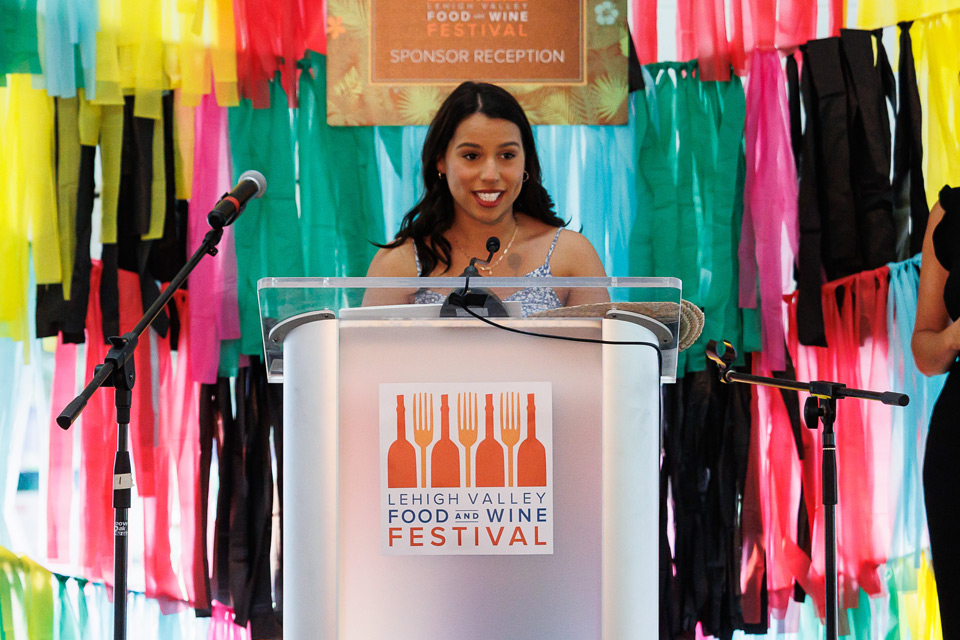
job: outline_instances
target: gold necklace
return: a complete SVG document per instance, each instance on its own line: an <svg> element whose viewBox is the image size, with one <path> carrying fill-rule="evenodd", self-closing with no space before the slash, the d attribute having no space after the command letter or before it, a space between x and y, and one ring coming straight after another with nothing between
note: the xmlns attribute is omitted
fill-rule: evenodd
<svg viewBox="0 0 960 640"><path fill-rule="evenodd" d="M489 265L484 265L474 264L479 269L489 273L502 261L509 251L517 236L519 226L519 222L514 213L515 228L510 240L506 247L497 259ZM472 259L462 247L455 237L451 237L454 243L468 261Z"/></svg>

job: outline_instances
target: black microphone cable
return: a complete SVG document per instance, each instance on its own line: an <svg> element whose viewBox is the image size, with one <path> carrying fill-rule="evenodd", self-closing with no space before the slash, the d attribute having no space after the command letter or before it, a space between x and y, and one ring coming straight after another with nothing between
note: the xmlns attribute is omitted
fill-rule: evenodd
<svg viewBox="0 0 960 640"><path fill-rule="evenodd" d="M653 348L657 355L658 365L658 377L662 379L663 371L662 350L658 344L645 341L615 341L591 338L581 338L570 336L562 336L518 329L500 324L478 314L465 305L460 305L470 316L498 329L527 336L574 342L594 344L626 346L645 346ZM663 428L663 394L658 392L658 427L661 431L661 440Z"/></svg>

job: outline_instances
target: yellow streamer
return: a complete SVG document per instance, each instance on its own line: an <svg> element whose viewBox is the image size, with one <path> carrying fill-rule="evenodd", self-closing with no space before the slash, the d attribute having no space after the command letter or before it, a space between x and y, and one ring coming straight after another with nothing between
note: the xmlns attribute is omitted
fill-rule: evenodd
<svg viewBox="0 0 960 640"><path fill-rule="evenodd" d="M155 123L152 149L153 174L152 180L150 228L143 238L145 240L161 239L163 233L166 209L166 173L163 141L165 127L170 125L162 118Z"/></svg>
<svg viewBox="0 0 960 640"><path fill-rule="evenodd" d="M131 64L134 74L132 78L123 78L123 87L135 87L135 98L134 116L160 120L162 112L162 91L170 86L163 69L164 53L161 34L161 21L162 11L161 0L125 0L125 14L132 17L131 29L136 29L137 47L125 53L131 56Z"/></svg>
<svg viewBox="0 0 960 640"><path fill-rule="evenodd" d="M0 622L5 637L12 638L20 638L26 636L27 623L25 609L22 576L20 572L20 561L18 556L0 546L0 613Z"/></svg>
<svg viewBox="0 0 960 640"><path fill-rule="evenodd" d="M79 98L60 98L57 104L57 138L58 142L57 199L60 240L60 256L64 299L69 300L71 293L73 266L76 249L76 237L75 228L80 157Z"/></svg>
<svg viewBox="0 0 960 640"><path fill-rule="evenodd" d="M4 229L0 236L0 292L0 336L10 337L16 340L24 340L27 335L27 314L28 246L26 221L20 210L21 192L24 186L20 178L22 167L15 142L18 138L18 124L16 120L16 80L14 76L8 76L11 87L0 87L0 138L6 142L0 146L0 229Z"/></svg>
<svg viewBox="0 0 960 640"><path fill-rule="evenodd" d="M24 585L24 597L29 640L48 640L53 638L54 622L52 575L49 571L26 556L20 556Z"/></svg>
<svg viewBox="0 0 960 640"><path fill-rule="evenodd" d="M91 101L103 105L121 105L125 95L135 95L135 116L160 119L162 111L162 92L171 89L182 89L184 104L198 105L201 97L215 88L218 103L224 106L235 106L238 102L233 0L100 0L101 28L97 35L96 94Z"/></svg>
<svg viewBox="0 0 960 640"><path fill-rule="evenodd" d="M53 574L26 556L19 556L0 546L0 618L6 638L26 638L30 640L48 640L54 637L54 619Z"/></svg>
<svg viewBox="0 0 960 640"><path fill-rule="evenodd" d="M0 272L0 336L21 340L28 338L27 301L31 244L37 282L47 284L60 282L62 275L56 190L54 175L54 123L53 100L43 90L32 89L30 76L8 75L8 88L0 88L0 184Z"/></svg>
<svg viewBox="0 0 960 640"><path fill-rule="evenodd" d="M29 223L29 237L31 241L36 279L41 285L61 282L61 268L57 214L54 160L55 159L54 106L53 100L45 91L32 88L29 76L11 76L12 105L11 114L14 124L11 137L4 136L4 144L18 146L15 168L20 168L21 174L19 180L22 184L21 199L15 201L15 208Z"/></svg>
<svg viewBox="0 0 960 640"><path fill-rule="evenodd" d="M927 557L927 553L923 553L918 578L918 597L920 606L918 624L919 638L933 640L942 640L943 637L939 611L939 606L936 585L931 565Z"/></svg>
<svg viewBox="0 0 960 640"><path fill-rule="evenodd" d="M188 200L192 198L192 186L194 159L195 133L195 107L187 105L182 103L182 92L178 90L175 94L174 137L175 151L174 157L175 161L177 199Z"/></svg>
<svg viewBox="0 0 960 640"><path fill-rule="evenodd" d="M239 105L239 100L237 81L237 76L235 42L235 24L232 0L217 0L217 24L216 37L211 52L216 98L219 105L225 107Z"/></svg>
<svg viewBox="0 0 960 640"><path fill-rule="evenodd" d="M82 145L91 146L100 145L102 174L101 201L101 242L105 244L117 243L117 212L121 163L123 126L124 115L122 106L96 104L87 101L81 97L79 113L79 127Z"/></svg>
<svg viewBox="0 0 960 640"><path fill-rule="evenodd" d="M928 204L932 206L942 185L960 183L960 111L957 107L960 85L958 74L960 67L960 12L950 12L915 23L911 31L913 39L923 117L924 170Z"/></svg>
<svg viewBox="0 0 960 640"><path fill-rule="evenodd" d="M857 24L858 28L867 29L872 29L894 25L902 21L910 21L933 16L940 13L960 9L960 0L858 0Z"/></svg>

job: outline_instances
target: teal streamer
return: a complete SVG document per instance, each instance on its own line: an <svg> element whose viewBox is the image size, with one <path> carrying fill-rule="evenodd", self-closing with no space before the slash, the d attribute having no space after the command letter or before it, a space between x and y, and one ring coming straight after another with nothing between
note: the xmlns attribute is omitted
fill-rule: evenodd
<svg viewBox="0 0 960 640"><path fill-rule="evenodd" d="M243 100L239 106L230 108L228 114L233 173L238 176L249 168L260 171L266 179L268 187L263 197L249 202L246 209L233 226L237 259L238 280L237 284L241 334L240 353L259 356L263 352L256 281L264 277L295 277L305 275L300 224L297 205L291 116L280 81L277 77L270 84L270 109L254 109L250 100Z"/></svg>
<svg viewBox="0 0 960 640"><path fill-rule="evenodd" d="M567 227L584 234L594 245L609 275L628 275L628 266L625 257L630 222L635 200L634 192L624 186L629 184L633 173L633 136L630 127L592 126L581 125L565 126L541 126L533 127L543 174L543 184L554 199L558 215L569 223Z"/></svg>
<svg viewBox="0 0 960 640"><path fill-rule="evenodd" d="M38 50L37 7L37 0L0 0L0 79L7 74L41 74L41 68Z"/></svg>
<svg viewBox="0 0 960 640"><path fill-rule="evenodd" d="M306 274L317 276L364 276L377 248L375 244L385 242L384 217L377 149L377 132L371 127L332 127L326 124L326 56L308 50L301 66L297 136L299 154L302 238ZM392 167L401 162L400 132L381 127L379 138ZM358 305L363 293L359 291L346 292L345 304Z"/></svg>
<svg viewBox="0 0 960 640"><path fill-rule="evenodd" d="M887 321L889 334L889 356L890 387L901 391L910 397L909 405L892 412L891 468L902 469L900 475L893 472L891 477L901 477L897 498L892 540L889 558L913 557L914 574L920 565L920 555L923 548L929 548L925 510L922 489L922 469L928 425L934 406L946 380L946 374L932 377L923 376L917 369L912 356L911 343L918 301L919 276L921 259L918 255L905 261L890 264L890 282L887 305Z"/></svg>
<svg viewBox="0 0 960 640"><path fill-rule="evenodd" d="M62 575L54 574L58 584L58 588L56 597L57 601L55 605L58 609L59 626L58 627L58 638L61 640L80 640L82 637L82 629L80 625L79 619L68 590L68 582L70 578Z"/></svg>
<svg viewBox="0 0 960 640"><path fill-rule="evenodd" d="M68 98L76 96L78 87L87 87L86 98L95 99L96 34L99 27L99 7L96 0L45 0L39 22L43 33L42 82L49 95Z"/></svg>
<svg viewBox="0 0 960 640"><path fill-rule="evenodd" d="M423 195L421 152L428 128L424 126L409 126L407 127L378 127L377 159L380 170L384 220L383 224L388 239L392 239L399 228L401 219L417 202ZM399 137L400 148L396 149L396 137Z"/></svg>

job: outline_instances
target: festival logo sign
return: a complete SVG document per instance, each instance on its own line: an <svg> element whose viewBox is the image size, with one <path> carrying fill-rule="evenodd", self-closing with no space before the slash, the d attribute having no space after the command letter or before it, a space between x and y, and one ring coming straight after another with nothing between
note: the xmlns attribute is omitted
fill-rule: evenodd
<svg viewBox="0 0 960 640"><path fill-rule="evenodd" d="M464 79L502 84L518 98L533 124L624 124L627 119L627 61L628 41L626 0L328 0L327 122L332 125L393 125L428 124L445 96Z"/></svg>
<svg viewBox="0 0 960 640"><path fill-rule="evenodd" d="M433 383L380 384L380 442L381 548L385 555L474 555L553 554L552 403L550 383L499 383L477 384Z"/></svg>

